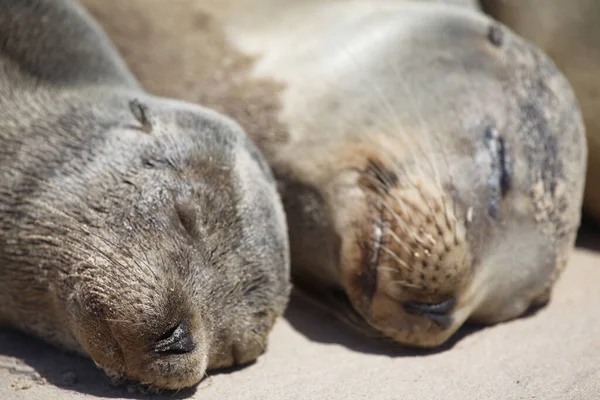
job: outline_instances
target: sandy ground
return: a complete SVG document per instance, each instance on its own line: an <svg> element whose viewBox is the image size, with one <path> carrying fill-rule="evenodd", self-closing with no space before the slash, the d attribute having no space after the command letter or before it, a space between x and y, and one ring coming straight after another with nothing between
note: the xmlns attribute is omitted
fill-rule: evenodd
<svg viewBox="0 0 600 400"><path fill-rule="evenodd" d="M0 399L59 399L63 400L96 398L117 399L153 398L177 399L181 398L204 399L420 399L572 399L591 400L600 398L600 253L590 248L600 243L600 236L586 236L583 241L585 246L577 249L568 268L558 284L550 305L529 316L507 323L485 328L468 327L463 329L452 343L444 349L433 353L390 349L361 338L327 315L299 300L293 301L285 317L277 324L271 337L268 351L253 365L233 371L212 374L197 387L186 391L153 396L130 392L127 388L110 386L107 378L88 360L62 353L40 342L13 331L0 330Z"/></svg>

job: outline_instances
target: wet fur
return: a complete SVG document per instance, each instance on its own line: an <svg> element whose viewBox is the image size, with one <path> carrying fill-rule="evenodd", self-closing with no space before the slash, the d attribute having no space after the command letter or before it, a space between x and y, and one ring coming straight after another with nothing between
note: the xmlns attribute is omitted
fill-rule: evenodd
<svg viewBox="0 0 600 400"><path fill-rule="evenodd" d="M140 87L104 34L79 4L65 0L6 0L0 4L0 323L11 325L61 347L87 355L110 374L162 388L178 389L199 382L207 369L249 362L263 352L268 334L276 318L282 314L290 291L288 244L284 215L271 172L258 150L235 122L207 108L148 95ZM151 350L181 322L190 335L187 354L161 355Z"/></svg>
<svg viewBox="0 0 600 400"><path fill-rule="evenodd" d="M210 104L225 111L244 126L265 154L276 175L286 211L291 243L292 272L297 285L326 299L354 322L356 314L381 334L410 345L433 346L443 343L467 318L490 323L518 317L532 305L548 302L550 289L568 259L578 225L587 152L580 112L569 84L543 53L479 12L472 2L461 2L461 7L440 2L378 1L374 2L314 1L179 0L164 7L160 2L132 1L126 3L83 0L117 44L135 73L158 93ZM182 85L162 77L165 71L185 78ZM416 302L426 305L422 314L409 313ZM185 62L164 56L176 49ZM205 53L196 50L195 43L209 43ZM456 303L448 312L445 306L451 298ZM351 302L351 308L339 306L345 301ZM206 87L220 94L213 97ZM251 98L249 92L263 95Z"/></svg>

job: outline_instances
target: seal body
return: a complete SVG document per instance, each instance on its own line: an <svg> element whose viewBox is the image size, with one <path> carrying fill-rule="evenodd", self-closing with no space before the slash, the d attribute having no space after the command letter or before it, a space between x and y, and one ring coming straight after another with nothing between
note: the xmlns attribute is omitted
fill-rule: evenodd
<svg viewBox="0 0 600 400"><path fill-rule="evenodd" d="M492 323L518 317L533 305L547 303L553 283L567 262L579 223L587 150L580 112L569 84L543 53L479 12L472 2L324 1L226 1L180 0L165 6L159 1L83 1L109 33L140 80L158 93L211 105L238 120L263 151L275 173L286 211L291 245L292 274L297 286L329 305L335 312L362 330L415 346L436 346L446 341L466 320ZM180 85L164 77L164 71L181 78ZM200 54L197 45L211 49Z"/></svg>
<svg viewBox="0 0 600 400"><path fill-rule="evenodd" d="M143 91L103 32L80 5L68 1L7 0L0 3L0 323L24 330L58 346L89 356L108 373L162 388L174 389L192 385L204 377L206 369L248 362L261 354L275 318L283 312L289 292L289 252L284 213L272 175L262 156L236 123L211 110L182 102L151 96Z"/></svg>
<svg viewBox="0 0 600 400"><path fill-rule="evenodd" d="M491 0L483 0L482 3L486 12L506 24L518 34L529 40L548 54L572 85L582 109L587 133L588 145L590 153L584 200L584 208L600 221L600 191L598 183L598 171L600 171L600 114L600 80L597 75L600 64L600 27L598 23L600 16L600 3L593 0L562 1L558 0L517 2L510 2Z"/></svg>

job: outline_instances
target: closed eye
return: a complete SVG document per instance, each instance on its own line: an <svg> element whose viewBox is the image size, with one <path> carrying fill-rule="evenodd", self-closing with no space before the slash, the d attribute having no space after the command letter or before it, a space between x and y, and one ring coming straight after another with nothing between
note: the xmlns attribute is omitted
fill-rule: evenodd
<svg viewBox="0 0 600 400"><path fill-rule="evenodd" d="M488 202L488 213L491 217L496 218L498 214L501 199L505 197L510 189L512 184L512 178L513 174L512 161L510 155L510 149L504 138L500 136L495 128L490 127L486 130L484 138L486 149L488 150L491 162L491 172L488 178L488 184L490 191L490 196Z"/></svg>

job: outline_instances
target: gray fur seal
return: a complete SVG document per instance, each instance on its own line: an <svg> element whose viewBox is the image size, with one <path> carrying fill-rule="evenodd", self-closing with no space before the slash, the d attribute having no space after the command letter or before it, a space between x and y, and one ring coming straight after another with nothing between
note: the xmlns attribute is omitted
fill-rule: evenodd
<svg viewBox="0 0 600 400"><path fill-rule="evenodd" d="M285 218L273 176L259 151L235 122L207 108L148 95L140 87L109 40L81 5L67 0L3 0L0 9L0 323L26 331L56 345L87 355L108 373L160 388L175 389L193 385L203 378L207 369L249 362L262 353L274 320L283 313L289 294L289 248Z"/></svg>
<svg viewBox="0 0 600 400"><path fill-rule="evenodd" d="M493 323L518 317L531 307L548 302L553 283L567 263L579 224L587 153L581 114L570 85L545 54L480 12L472 1L450 2L311 0L226 0L128 1L84 0L138 77L153 92L213 106L235 118L261 148L277 178L287 216L291 247L292 276L296 286L315 296L361 330L414 346L429 347L443 344L466 320Z"/></svg>

